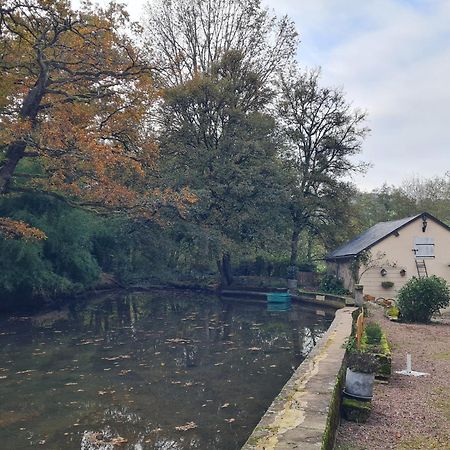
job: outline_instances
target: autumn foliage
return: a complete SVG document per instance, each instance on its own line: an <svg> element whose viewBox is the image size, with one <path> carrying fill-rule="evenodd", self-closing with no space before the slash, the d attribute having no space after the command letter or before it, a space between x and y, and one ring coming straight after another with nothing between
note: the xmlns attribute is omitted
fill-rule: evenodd
<svg viewBox="0 0 450 450"><path fill-rule="evenodd" d="M132 34L139 31L138 25L129 22L128 16L121 6L112 4L107 9L98 9L86 2L78 12L71 9L69 2L60 0L7 0L0 5L0 70L2 74L0 85L0 194L19 191L38 191L60 196L80 205L97 209L105 208L152 217L161 204L170 202L181 207L195 199L183 192L176 194L169 189L155 190L155 173L158 151L148 127L149 114L159 94L152 84L152 72L143 60L139 48L133 43ZM12 229L4 235L14 235Z"/></svg>

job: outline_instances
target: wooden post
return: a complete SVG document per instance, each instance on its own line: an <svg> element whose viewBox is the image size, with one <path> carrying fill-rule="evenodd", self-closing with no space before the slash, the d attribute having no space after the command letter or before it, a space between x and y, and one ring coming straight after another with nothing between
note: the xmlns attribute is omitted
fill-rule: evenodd
<svg viewBox="0 0 450 450"><path fill-rule="evenodd" d="M362 311L357 318L356 329L356 334L357 348L360 349L362 335L364 330L364 315Z"/></svg>

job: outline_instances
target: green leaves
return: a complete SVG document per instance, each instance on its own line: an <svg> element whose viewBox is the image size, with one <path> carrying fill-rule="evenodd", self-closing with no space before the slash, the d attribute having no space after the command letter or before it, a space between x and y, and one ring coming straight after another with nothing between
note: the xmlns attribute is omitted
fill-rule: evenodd
<svg viewBox="0 0 450 450"><path fill-rule="evenodd" d="M425 278L418 278L414 277L405 284L399 292L398 297L398 305L400 309L402 318L407 321L414 322L429 322L433 314L437 313L439 309L447 307L450 303L450 291L447 282L443 278L433 276Z"/></svg>

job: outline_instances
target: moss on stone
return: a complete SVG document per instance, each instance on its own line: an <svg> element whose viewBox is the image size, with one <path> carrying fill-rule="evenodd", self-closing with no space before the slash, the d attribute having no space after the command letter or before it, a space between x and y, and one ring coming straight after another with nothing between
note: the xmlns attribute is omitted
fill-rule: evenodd
<svg viewBox="0 0 450 450"><path fill-rule="evenodd" d="M374 354L378 361L379 366L377 371L376 376L380 378L386 378L390 376L392 372L392 362L390 345L384 332L383 333L379 345L375 346L368 345L366 337L364 333L361 340L361 349Z"/></svg>
<svg viewBox="0 0 450 450"><path fill-rule="evenodd" d="M326 425L322 441L322 450L333 450L336 436L336 432L339 424L340 419L341 399L341 395L345 381L345 365L343 364L336 378L336 382L333 390L332 397L329 407Z"/></svg>
<svg viewBox="0 0 450 450"><path fill-rule="evenodd" d="M359 423L365 423L368 419L370 415L371 411L371 402L364 401L360 401L355 399L344 398L341 405L342 413L343 417L347 420Z"/></svg>

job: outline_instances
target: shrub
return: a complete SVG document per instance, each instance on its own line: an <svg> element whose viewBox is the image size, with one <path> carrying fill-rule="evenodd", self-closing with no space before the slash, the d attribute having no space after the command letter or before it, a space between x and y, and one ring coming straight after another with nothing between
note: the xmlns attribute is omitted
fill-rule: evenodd
<svg viewBox="0 0 450 450"><path fill-rule="evenodd" d="M366 327L365 328L365 332L367 340L367 344L370 345L379 345L381 341L382 335L382 330L379 324L377 323L368 323Z"/></svg>
<svg viewBox="0 0 450 450"><path fill-rule="evenodd" d="M426 278L418 278L414 277L407 282L400 290L398 296L398 305L403 319L412 322L420 322L424 323L429 322L433 314L439 311L439 309L446 307L450 304L450 291L446 281L442 278L434 276Z"/></svg>
<svg viewBox="0 0 450 450"><path fill-rule="evenodd" d="M319 289L323 292L340 295L344 295L349 293L343 286L343 281L332 274L325 274L322 278Z"/></svg>

